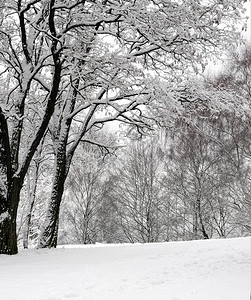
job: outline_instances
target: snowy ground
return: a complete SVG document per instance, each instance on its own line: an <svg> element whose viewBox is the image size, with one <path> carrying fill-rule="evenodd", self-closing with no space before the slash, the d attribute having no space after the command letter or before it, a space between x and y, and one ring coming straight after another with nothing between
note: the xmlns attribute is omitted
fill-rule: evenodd
<svg viewBox="0 0 251 300"><path fill-rule="evenodd" d="M150 299L159 300L248 300L250 296L250 256L251 238L246 238L233 239L166 243L159 244L108 246L101 246L74 248L63 248L51 250L24 250L15 256L0 255L0 299L7 300L13 299L20 300L57 300L61 299L96 300L146 300Z"/></svg>

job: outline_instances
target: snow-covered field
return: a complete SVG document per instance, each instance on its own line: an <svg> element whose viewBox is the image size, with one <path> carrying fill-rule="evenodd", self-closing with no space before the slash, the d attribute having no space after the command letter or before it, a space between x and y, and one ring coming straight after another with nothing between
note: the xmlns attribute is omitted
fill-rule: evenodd
<svg viewBox="0 0 251 300"><path fill-rule="evenodd" d="M158 244L117 245L103 245L79 247L68 247L49 250L24 250L15 256L0 255L0 300L6 300L14 299L21 300L57 300L61 299L112 300L142 300L151 299L160 300L248 300L250 296L250 256L251 238L246 238L233 239L183 242L174 242Z"/></svg>

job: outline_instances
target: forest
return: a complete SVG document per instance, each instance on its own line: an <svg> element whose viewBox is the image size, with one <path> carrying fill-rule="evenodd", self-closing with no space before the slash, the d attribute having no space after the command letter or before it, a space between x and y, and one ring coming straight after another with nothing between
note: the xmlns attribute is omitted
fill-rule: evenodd
<svg viewBox="0 0 251 300"><path fill-rule="evenodd" d="M16 254L19 248L52 248L62 244L123 243L147 243L186 240L248 236L251 231L250 165L251 155L251 48L243 37L247 24L244 0L215 0L209 1L187 0L10 0L7 4L0 0L0 182L0 254Z"/></svg>

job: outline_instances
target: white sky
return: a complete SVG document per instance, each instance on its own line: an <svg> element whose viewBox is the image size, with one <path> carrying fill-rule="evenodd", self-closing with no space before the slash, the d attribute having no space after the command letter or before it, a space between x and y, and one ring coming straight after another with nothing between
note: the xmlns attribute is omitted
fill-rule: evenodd
<svg viewBox="0 0 251 300"><path fill-rule="evenodd" d="M247 15L249 18L249 20L247 22L247 31L245 32L244 37L246 37L249 42L251 42L251 29L250 31L251 24L251 20L250 16L251 14L251 10L250 1L247 1L246 5L245 3L245 6L247 10Z"/></svg>

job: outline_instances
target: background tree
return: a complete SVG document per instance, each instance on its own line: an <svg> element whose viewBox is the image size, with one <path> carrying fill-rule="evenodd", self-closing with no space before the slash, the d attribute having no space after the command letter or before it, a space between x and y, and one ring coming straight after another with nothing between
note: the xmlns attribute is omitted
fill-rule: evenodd
<svg viewBox="0 0 251 300"><path fill-rule="evenodd" d="M224 66L222 71L215 77L208 79L209 83L215 87L231 91L238 100L234 103L236 118L233 119L232 128L230 128L229 133L234 137L234 141L238 151L242 155L242 160L238 159L239 155L237 158L238 171L239 177L239 184L236 192L235 203L236 203L235 208L238 215L238 225L243 226L243 230L250 233L250 210L251 204L249 195L250 179L249 181L250 168L249 164L250 158L250 110L251 84L250 80L251 70L251 52L250 45L246 45L237 51L234 51L230 54L229 59ZM239 132L243 132L240 136L235 134ZM241 160L241 165L238 164Z"/></svg>
<svg viewBox="0 0 251 300"><path fill-rule="evenodd" d="M66 186L61 213L59 232L59 241L62 243L85 244L89 244L102 241L102 229L99 225L100 219L99 211L102 205L105 188L105 184L104 183L107 164L103 158L98 148L90 144L86 143L80 147L71 166L69 175L66 184Z"/></svg>
<svg viewBox="0 0 251 300"><path fill-rule="evenodd" d="M240 194L240 178L244 179L247 171L246 160L246 156L243 150L242 145L246 138L250 133L249 124L239 116L236 116L234 111L223 111L219 112L212 111L207 106L196 103L194 112L188 112L190 118L185 117L184 121L178 120L172 136L169 134L170 144L167 160L166 158L166 182L164 183L175 199L178 198L177 211L183 219L186 226L184 233L188 239L190 234L192 238L208 238L214 235L225 236L236 234L237 230L234 208Z"/></svg>
<svg viewBox="0 0 251 300"><path fill-rule="evenodd" d="M144 139L144 141L134 142L120 153L119 163L116 161L116 168L112 171L110 179L111 183L110 196L112 200L115 204L118 216L117 220L124 236L124 241L131 242L153 242L160 241L163 237L164 228L163 219L163 198L160 180L162 164L159 151L160 149L156 144L157 140L150 140Z"/></svg>
<svg viewBox="0 0 251 300"><path fill-rule="evenodd" d="M177 119L175 128L160 132L154 137L133 141L126 139L125 146L116 152L116 156L111 156L105 164L101 163L98 169L94 168L98 161L97 156L91 168L86 168L86 161L93 161L88 154L90 149L93 156L93 148L87 148L88 152L79 151L68 179L71 184L67 184L67 188L60 221L60 243L131 242L150 242L218 237L231 237L244 235L249 232L250 221L247 217L249 212L244 205L249 198L243 189L244 185L248 194L249 180L249 167L243 145L247 137L251 134L248 120L242 118L233 111L220 111L211 110L206 103L197 103L190 104L183 117Z"/></svg>

